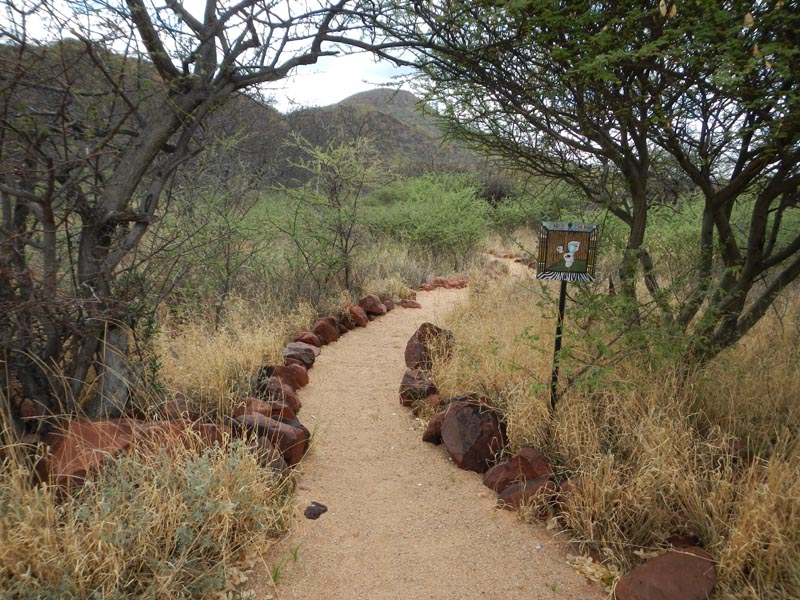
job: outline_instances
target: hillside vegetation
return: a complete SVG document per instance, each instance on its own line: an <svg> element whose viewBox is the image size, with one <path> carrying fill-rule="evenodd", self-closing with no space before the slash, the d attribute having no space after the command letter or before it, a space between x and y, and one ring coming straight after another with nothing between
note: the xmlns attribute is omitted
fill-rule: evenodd
<svg viewBox="0 0 800 600"><path fill-rule="evenodd" d="M334 105L302 108L283 114L257 99L242 95L223 107L212 116L207 134L211 138L227 139L232 136L240 138L240 147L235 160L243 162L247 169L262 176L266 184L294 185L306 181L306 174L295 165L303 157L292 143L293 137L299 136L312 145L322 147L350 143L360 138L368 140L376 155L398 175L413 176L432 171L449 171L460 172L482 170L485 160L454 141L444 141L442 132L436 122L436 116L419 98L404 90L376 89L354 95ZM215 168L228 169L232 157L220 157L220 164Z"/></svg>

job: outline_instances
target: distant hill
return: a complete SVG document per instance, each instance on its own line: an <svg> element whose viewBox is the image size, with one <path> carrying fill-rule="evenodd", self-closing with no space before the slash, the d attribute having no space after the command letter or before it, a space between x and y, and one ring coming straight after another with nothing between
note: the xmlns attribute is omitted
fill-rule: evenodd
<svg viewBox="0 0 800 600"><path fill-rule="evenodd" d="M478 156L455 143L442 141L442 134L431 112L424 113L419 99L409 92L378 89L354 95L334 105L301 109L284 114L255 99L242 95L223 106L212 118L206 134L212 137L237 135L242 138L236 147L238 158L273 181L289 185L303 179L303 172L292 165L300 158L297 149L290 144L292 134L300 135L314 145L323 146L350 141L361 136L367 138L379 156L401 174L412 175L430 171L464 171L478 168L482 161Z"/></svg>
<svg viewBox="0 0 800 600"><path fill-rule="evenodd" d="M442 134L431 112L424 113L421 101L410 92L376 89L351 96L334 105L303 109L291 112L286 117L290 131L300 134L312 143L323 146L329 143L345 142L358 137L367 137L382 158L403 174L417 174L432 170L464 171L475 168L481 162L478 157L455 143L442 141Z"/></svg>
<svg viewBox="0 0 800 600"><path fill-rule="evenodd" d="M408 91L380 88L355 94L341 101L339 105L355 105L370 106L407 124L424 130L436 138L441 137L441 131L436 123L433 111L430 107L426 107L418 97Z"/></svg>
<svg viewBox="0 0 800 600"><path fill-rule="evenodd" d="M481 167L482 159L455 142L444 142L432 110L424 108L420 100L409 92L381 88L356 94L330 106L304 108L283 114L253 95L238 94L214 111L199 130L200 143L214 149L195 168L191 161L184 166L184 177L196 181L198 177L212 179L239 173L258 175L270 181L289 185L302 178L302 172L292 165L302 157L290 143L293 134L298 134L313 144L321 146L349 141L359 137L367 138L379 156L400 174L413 175L431 171L468 171ZM39 62L29 65L29 77L41 83L26 101L43 114L55 110L62 96L41 90L60 89L63 72L68 71L72 85L93 93L72 99L70 110L78 118L114 109L104 105L102 91L108 84L108 80L87 56L83 44L72 39L43 48ZM159 73L146 61L127 61L112 52L97 49L107 66L124 85L136 98L139 82L148 80L158 89ZM10 46L0 45L0 81L12 76L8 71L14 63ZM128 124L132 127L147 118L155 99L142 99L141 116Z"/></svg>

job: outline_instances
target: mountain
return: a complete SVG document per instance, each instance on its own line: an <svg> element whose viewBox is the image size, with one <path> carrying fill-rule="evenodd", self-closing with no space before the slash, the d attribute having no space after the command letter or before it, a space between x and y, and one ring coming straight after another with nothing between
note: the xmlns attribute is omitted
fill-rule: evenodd
<svg viewBox="0 0 800 600"><path fill-rule="evenodd" d="M378 156L400 174L415 175L430 171L464 171L478 169L482 163L481 158L454 142L444 141L432 111L424 107L419 99L410 92L376 89L351 96L333 105L300 109L283 114L257 99L242 94L230 101L214 114L205 133L211 139L239 139L234 151L228 151L229 157L218 156L219 165L229 163L232 155L249 170L258 172L273 182L289 185L303 181L305 173L294 165L302 159L301 153L292 141L294 135L299 135L313 145L323 147L333 144L346 143L360 137L367 138Z"/></svg>
<svg viewBox="0 0 800 600"><path fill-rule="evenodd" d="M380 88L356 94L330 106L305 108L282 114L255 95L237 94L212 113L198 130L199 143L208 149L205 158L187 163L183 170L187 179L227 177L236 172L261 176L272 182L290 185L303 179L303 171L294 166L303 157L291 140L297 134L316 146L345 143L360 137L367 138L378 156L401 175L415 175L430 171L469 171L480 167L482 160L456 142L444 141L433 111L410 92ZM144 60L132 61L102 48L94 49L99 61L90 60L84 44L70 39L32 53L25 75L26 86L18 86L26 104L42 115L57 114L67 96L69 115L77 125L96 128L115 121L116 104L107 101L110 77L137 102L138 114L126 122L130 137L121 136L122 143L134 143L138 128L156 108L160 90L165 89L152 65ZM13 67L16 59L11 46L0 45L0 81L14 81ZM67 79L72 89L82 93L64 96ZM98 61L105 65L106 74L98 67Z"/></svg>
<svg viewBox="0 0 800 600"><path fill-rule="evenodd" d="M434 111L423 103L420 99L410 92L402 90L393 90L381 88L355 94L341 101L339 105L353 105L370 106L377 110L411 126L415 126L426 131L435 138L441 137L441 131L435 121Z"/></svg>
<svg viewBox="0 0 800 600"><path fill-rule="evenodd" d="M300 134L311 143L323 146L328 143L346 142L360 136L367 138L381 157L402 173L411 175L433 170L462 171L477 168L481 161L478 156L455 143L444 141L432 111L424 106L419 98L409 92L384 89L376 89L353 95L338 103L329 106L303 109L291 112L286 117L291 131Z"/></svg>

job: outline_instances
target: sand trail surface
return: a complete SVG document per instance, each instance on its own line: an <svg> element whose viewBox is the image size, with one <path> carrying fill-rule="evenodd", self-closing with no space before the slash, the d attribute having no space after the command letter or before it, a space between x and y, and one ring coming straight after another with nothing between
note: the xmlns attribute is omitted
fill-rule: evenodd
<svg viewBox="0 0 800 600"><path fill-rule="evenodd" d="M311 373L311 383L301 391L302 421L315 432L313 448L302 464L299 480L297 522L290 533L265 555L265 570L280 564L278 585L273 586L267 573L259 574L262 584L250 579L259 597L283 600L375 600L566 599L602 599L603 593L566 564L564 549L543 526L524 524L511 512L495 509L496 494L481 484L481 475L456 469L443 448L421 442L421 429L408 410L399 405L398 388L405 369L404 351L407 340L423 321L439 322L452 306L466 299L466 290L438 290L418 294L422 309L397 309L325 347ZM314 520L306 519L302 513L314 501L329 509Z"/></svg>

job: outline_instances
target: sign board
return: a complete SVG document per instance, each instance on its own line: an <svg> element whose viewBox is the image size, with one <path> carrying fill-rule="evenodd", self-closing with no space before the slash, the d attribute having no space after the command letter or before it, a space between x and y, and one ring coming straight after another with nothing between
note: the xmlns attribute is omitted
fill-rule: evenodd
<svg viewBox="0 0 800 600"><path fill-rule="evenodd" d="M597 224L555 222L543 221L541 225L537 265L537 279L557 281L584 282L594 281L598 232Z"/></svg>

